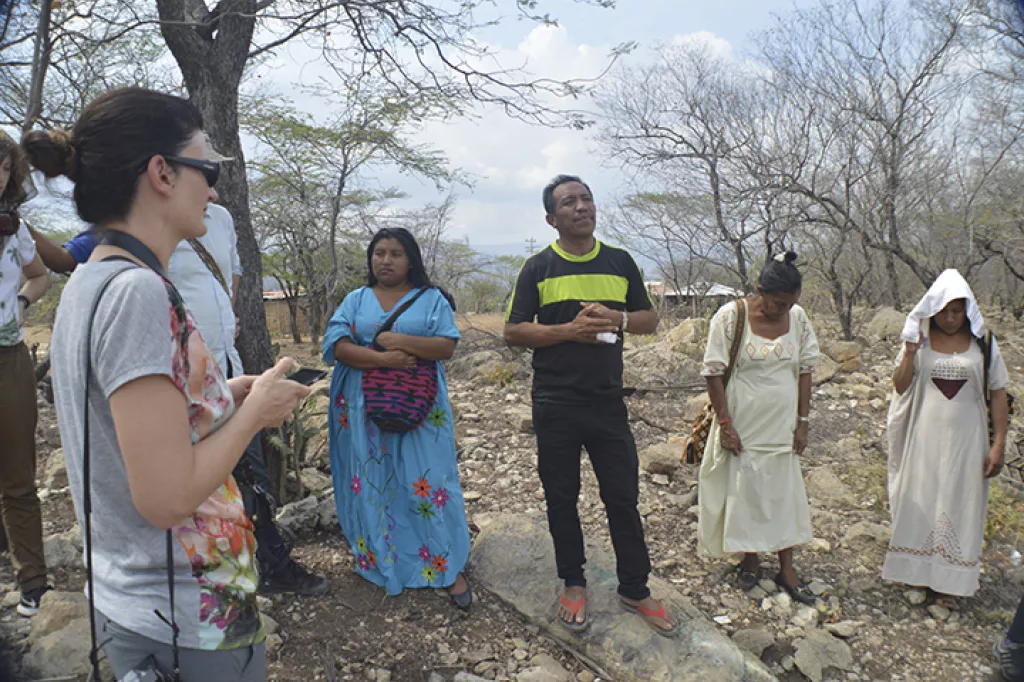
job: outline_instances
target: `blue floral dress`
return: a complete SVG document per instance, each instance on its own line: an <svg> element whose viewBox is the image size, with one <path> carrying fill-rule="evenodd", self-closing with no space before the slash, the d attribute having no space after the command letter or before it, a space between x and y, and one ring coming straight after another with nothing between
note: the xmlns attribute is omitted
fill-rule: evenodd
<svg viewBox="0 0 1024 682"><path fill-rule="evenodd" d="M406 434L383 433L366 417L361 384L362 372L337 361L331 382L330 427L330 453L336 504L341 527L355 555L357 573L394 595L409 587L446 587L452 585L469 558L470 538L458 472L452 415L443 366L438 362L438 389L435 403L423 424ZM350 292L332 318L323 339L323 361L333 363L335 342L345 337L362 346L369 346L376 332L389 316L369 286ZM391 330L399 334L460 339L451 306L439 291L432 288L399 317ZM396 308L416 293L415 288L396 304Z"/></svg>

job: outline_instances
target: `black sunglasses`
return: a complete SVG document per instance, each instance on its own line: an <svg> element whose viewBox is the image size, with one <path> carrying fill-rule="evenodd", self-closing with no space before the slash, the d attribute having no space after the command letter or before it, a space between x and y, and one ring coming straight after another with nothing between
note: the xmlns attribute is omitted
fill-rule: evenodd
<svg viewBox="0 0 1024 682"><path fill-rule="evenodd" d="M165 160L171 163L175 163L181 165L199 170L203 175L210 189L215 186L219 178L221 167L220 162L173 155L164 155Z"/></svg>

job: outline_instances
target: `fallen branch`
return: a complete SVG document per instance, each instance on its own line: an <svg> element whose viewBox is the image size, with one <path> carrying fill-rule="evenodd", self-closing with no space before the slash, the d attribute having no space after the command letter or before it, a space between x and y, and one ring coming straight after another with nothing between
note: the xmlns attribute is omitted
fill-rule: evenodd
<svg viewBox="0 0 1024 682"><path fill-rule="evenodd" d="M327 682L336 682L337 678L335 670L335 662L330 650L329 644L324 643L324 660L325 658L324 672Z"/></svg>
<svg viewBox="0 0 1024 682"><path fill-rule="evenodd" d="M599 665L592 659L568 644L549 635L543 635L542 638L558 646L571 655L579 662L588 668L605 682L614 682L614 679Z"/></svg>
<svg viewBox="0 0 1024 682"><path fill-rule="evenodd" d="M675 429L673 429L657 422L634 409L631 411L630 416L652 427L668 433L675 431Z"/></svg>

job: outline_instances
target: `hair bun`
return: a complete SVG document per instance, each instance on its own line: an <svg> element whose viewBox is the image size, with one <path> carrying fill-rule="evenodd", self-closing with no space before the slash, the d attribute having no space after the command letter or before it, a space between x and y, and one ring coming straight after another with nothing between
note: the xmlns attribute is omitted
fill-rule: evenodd
<svg viewBox="0 0 1024 682"><path fill-rule="evenodd" d="M73 181L76 181L78 161L77 149L74 144L72 134L68 131L59 129L51 132L50 136L59 153L63 157L64 165L61 173Z"/></svg>
<svg viewBox="0 0 1024 682"><path fill-rule="evenodd" d="M73 181L77 180L78 160L78 154L70 132L63 130L47 132L39 130L32 130L27 132L22 136L21 145L25 152L31 165L38 169L48 178L66 176Z"/></svg>
<svg viewBox="0 0 1024 682"><path fill-rule="evenodd" d="M798 256L797 252L791 251L787 251L784 255L784 262L788 264L793 264L797 260Z"/></svg>

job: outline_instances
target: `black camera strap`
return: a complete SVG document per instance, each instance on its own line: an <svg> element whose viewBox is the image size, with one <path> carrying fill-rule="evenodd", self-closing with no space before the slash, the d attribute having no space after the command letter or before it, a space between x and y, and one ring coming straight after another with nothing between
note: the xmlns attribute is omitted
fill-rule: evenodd
<svg viewBox="0 0 1024 682"><path fill-rule="evenodd" d="M91 483L89 384L92 376L91 345L94 320L104 293L118 276L140 266L128 259L118 256L110 256L102 261L126 261L134 267L121 269L111 274L102 282L91 308L85 336L85 357L83 451L83 476L84 538L86 553L87 582L89 594L89 609L91 642L90 659L93 670L93 680L100 680L99 667L99 651L96 628L93 551L91 514L92 510ZM178 643L179 629L176 624L175 613L173 557L173 543L172 532L168 529L166 533L166 556L170 611L170 621L157 610L156 615L171 627L173 666L172 682L178 682L180 678L179 650ZM163 276L161 269L155 269L164 281L171 304L179 312L182 308L181 299L177 292ZM118 232L136 242L135 249L141 248L159 265L151 251L135 238ZM143 262L147 260L124 245L107 242L129 251Z"/></svg>
<svg viewBox="0 0 1024 682"><path fill-rule="evenodd" d="M105 230L100 243L122 249L130 254L159 275L165 282L169 281L164 268L152 250L137 238L127 233L116 230Z"/></svg>

